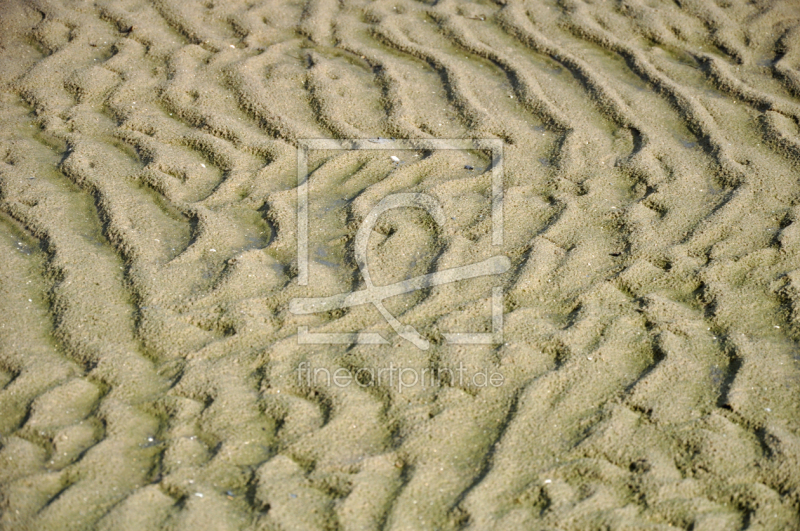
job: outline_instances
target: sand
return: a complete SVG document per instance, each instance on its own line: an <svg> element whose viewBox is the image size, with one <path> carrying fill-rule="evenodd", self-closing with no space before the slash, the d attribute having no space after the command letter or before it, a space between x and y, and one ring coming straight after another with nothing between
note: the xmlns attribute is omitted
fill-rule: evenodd
<svg viewBox="0 0 800 531"><path fill-rule="evenodd" d="M1 0L0 16L0 528L7 530L370 530L800 529L800 4L791 0L512 0L457 2L326 0ZM367 290L400 289L382 302L297 313L297 301ZM454 281L450 270L489 260L497 267L482 276ZM428 197L369 217L385 197ZM479 334L485 344L458 344L452 334Z"/></svg>

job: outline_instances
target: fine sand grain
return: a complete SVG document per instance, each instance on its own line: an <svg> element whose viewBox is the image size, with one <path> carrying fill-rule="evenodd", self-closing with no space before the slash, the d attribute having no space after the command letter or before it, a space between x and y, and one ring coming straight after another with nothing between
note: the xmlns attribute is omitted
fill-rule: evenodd
<svg viewBox="0 0 800 531"><path fill-rule="evenodd" d="M7 530L371 530L800 529L800 3L793 0L441 0L0 0L0 528ZM402 332L413 326L426 350L406 339L370 304L307 314L290 311L291 300L367 289L356 244L358 229L384 197L423 193L442 209L396 208L381 214L365 243L371 283L383 286L503 256L492 274L403 293L383 301ZM403 148L390 139L477 139L501 139L502 159L477 143L473 149ZM385 344L304 344L303 333L363 334ZM298 197L308 196L308 268L298 261ZM494 344L453 344L448 333L492 333L502 315L502 339ZM494 239L493 178L502 167L502 243ZM345 150L305 139L353 139L385 149ZM308 146L308 182L298 191L298 147Z"/></svg>

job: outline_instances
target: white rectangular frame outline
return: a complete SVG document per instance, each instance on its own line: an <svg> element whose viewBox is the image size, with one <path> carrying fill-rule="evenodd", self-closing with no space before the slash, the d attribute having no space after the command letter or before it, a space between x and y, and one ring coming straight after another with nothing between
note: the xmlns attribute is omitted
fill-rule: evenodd
<svg viewBox="0 0 800 531"><path fill-rule="evenodd" d="M379 151L398 150L470 150L491 151L492 189L491 214L492 224L492 246L499 246L503 245L503 141L499 139L393 139L298 139L297 155L297 255L298 285L307 286L309 273L308 242L308 151L313 150L375 150Z"/></svg>

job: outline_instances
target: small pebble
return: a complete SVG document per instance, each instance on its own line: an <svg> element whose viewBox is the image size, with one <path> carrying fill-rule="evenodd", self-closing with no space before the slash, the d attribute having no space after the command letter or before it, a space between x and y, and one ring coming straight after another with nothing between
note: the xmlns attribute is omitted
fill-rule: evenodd
<svg viewBox="0 0 800 531"><path fill-rule="evenodd" d="M400 160L399 158L395 156L392 156L390 157L393 162L398 163L400 162Z"/></svg>

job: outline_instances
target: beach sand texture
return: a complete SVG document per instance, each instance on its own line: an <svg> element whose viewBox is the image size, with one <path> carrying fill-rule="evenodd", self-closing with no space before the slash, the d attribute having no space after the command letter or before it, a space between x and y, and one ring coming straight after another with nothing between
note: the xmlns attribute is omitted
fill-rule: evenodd
<svg viewBox="0 0 800 531"><path fill-rule="evenodd" d="M800 529L800 4L790 0L510 0L463 2L324 0L1 0L0 19L0 525L4 530L370 530ZM420 209L395 209L380 216L368 242L369 270L376 286L505 255L512 264L506 272L406 293L384 301L388 310L431 342L426 351L397 336L375 307L367 305L308 315L290 313L289 301L365 289L352 246L360 224L384 196L421 192L441 203L447 222L440 225ZM298 283L297 146L305 139L502 139L504 241L493 246L491 159L485 150L308 150L309 286ZM299 376L298 367L350 373L391 366L432 372L458 367L465 371L436 385L333 385ZM443 334L491 330L491 295L502 286L503 336L500 345L449 344ZM387 345L300 345L298 327L324 333L380 332ZM480 373L502 375L502 385L478 385Z"/></svg>

